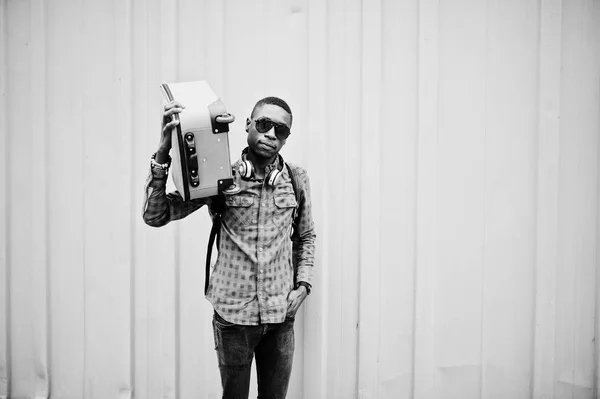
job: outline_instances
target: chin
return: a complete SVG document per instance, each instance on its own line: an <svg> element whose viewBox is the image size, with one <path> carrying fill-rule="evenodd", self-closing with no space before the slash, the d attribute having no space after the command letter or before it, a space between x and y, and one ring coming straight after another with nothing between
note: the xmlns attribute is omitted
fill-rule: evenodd
<svg viewBox="0 0 600 399"><path fill-rule="evenodd" d="M256 153L261 157L266 159L271 158L277 155L277 152L273 150L273 151L266 152L268 151L262 151Z"/></svg>
<svg viewBox="0 0 600 399"><path fill-rule="evenodd" d="M254 153L262 157L269 158L276 155L278 150L274 149L267 149L260 146L256 146L258 147L253 148Z"/></svg>

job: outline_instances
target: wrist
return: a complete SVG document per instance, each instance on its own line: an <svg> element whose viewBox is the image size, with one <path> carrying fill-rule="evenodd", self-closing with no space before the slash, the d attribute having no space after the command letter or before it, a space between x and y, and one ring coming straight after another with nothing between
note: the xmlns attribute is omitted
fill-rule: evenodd
<svg viewBox="0 0 600 399"><path fill-rule="evenodd" d="M157 170L162 171L168 173L168 170L171 164L171 157L167 154L165 158L163 159L159 158L159 157L158 153L154 153L151 158L151 166L153 170Z"/></svg>
<svg viewBox="0 0 600 399"><path fill-rule="evenodd" d="M299 281L301 282L296 283L295 288L297 290L304 288L304 290L306 293L306 295L309 295L311 291L312 286L308 283L303 281Z"/></svg>
<svg viewBox="0 0 600 399"><path fill-rule="evenodd" d="M158 149L154 156L155 161L160 164L170 162L170 156L169 154L170 150L170 146L168 147L164 145L161 145Z"/></svg>

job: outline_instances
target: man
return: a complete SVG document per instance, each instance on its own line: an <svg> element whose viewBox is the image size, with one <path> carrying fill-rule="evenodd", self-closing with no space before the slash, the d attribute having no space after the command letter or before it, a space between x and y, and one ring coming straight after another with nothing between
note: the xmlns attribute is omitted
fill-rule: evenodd
<svg viewBox="0 0 600 399"><path fill-rule="evenodd" d="M315 234L311 210L309 180L305 169L291 165L289 170L279 153L287 141L292 123L292 113L287 103L276 97L267 97L257 102L245 125L248 146L233 166L239 191L225 195L217 260L212 273L206 297L214 306L213 327L224 398L248 398L252 359L256 359L259 398L282 398L286 396L293 361L294 341L293 325L296 312L310 292L312 282ZM151 171L146 185L143 218L148 225L158 227L186 216L206 204L213 216L217 211L218 198L214 197L184 201L178 191L166 195L165 188L168 170L170 165L171 131L178 123L172 115L186 111L183 105L175 101L165 106L161 139L158 150L151 161Z"/></svg>

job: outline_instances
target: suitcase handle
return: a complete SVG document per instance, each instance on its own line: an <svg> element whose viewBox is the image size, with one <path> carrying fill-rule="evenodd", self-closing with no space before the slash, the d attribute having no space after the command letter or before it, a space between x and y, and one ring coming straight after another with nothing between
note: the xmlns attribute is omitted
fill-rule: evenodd
<svg viewBox="0 0 600 399"><path fill-rule="evenodd" d="M228 114L225 114L218 116L215 118L216 122L221 123L227 123L227 124L231 123L235 121L235 116L227 113Z"/></svg>
<svg viewBox="0 0 600 399"><path fill-rule="evenodd" d="M184 140L186 152L187 160L189 181L191 186L196 187L199 185L198 164L196 149L194 138L194 134L190 132L185 134Z"/></svg>

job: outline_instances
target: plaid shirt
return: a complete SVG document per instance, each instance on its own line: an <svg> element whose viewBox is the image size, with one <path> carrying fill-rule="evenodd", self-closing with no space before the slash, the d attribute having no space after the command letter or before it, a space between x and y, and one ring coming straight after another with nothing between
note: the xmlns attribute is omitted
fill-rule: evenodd
<svg viewBox="0 0 600 399"><path fill-rule="evenodd" d="M298 204L287 168L283 168L278 184L274 187L269 186L261 180L251 180L235 179L242 191L225 197L226 208L222 218L218 256L210 279L207 297L221 317L232 323L246 325L257 325L263 323L280 323L285 320L287 309L287 297L296 282L304 281L312 285L313 274L315 234L311 208L309 180L305 170L297 166L292 166L297 172L298 198L304 198L303 206L298 209L298 221L293 238L299 244L294 246L293 257L291 236L293 217ZM146 184L143 217L148 225L156 227L163 226L171 221L181 219L205 205L211 210L211 197L184 201L177 191L166 194L166 184L167 172L156 168L151 168ZM278 161L268 166L265 173L279 166ZM232 166L237 170L238 162Z"/></svg>

